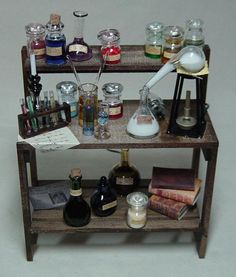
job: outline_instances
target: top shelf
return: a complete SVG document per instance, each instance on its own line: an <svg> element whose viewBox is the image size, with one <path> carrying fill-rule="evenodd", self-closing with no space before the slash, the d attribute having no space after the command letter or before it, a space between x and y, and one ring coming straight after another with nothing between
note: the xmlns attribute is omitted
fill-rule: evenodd
<svg viewBox="0 0 236 277"><path fill-rule="evenodd" d="M149 58L144 55L144 45L121 45L121 61L119 64L111 65L106 65L104 72L150 72L154 72L158 71L161 67L163 65L159 59L153 59ZM77 71L83 73L90 72L98 72L99 68L101 64L100 54L100 50L101 46L96 45L92 46L93 56L90 60L81 62L74 62ZM37 60L37 73L71 73L71 68L69 63L62 65L50 65L46 64L44 60ZM29 59L27 56L27 50L26 46L22 46L22 61L26 71L29 71ZM204 48L207 60L209 59L210 49L207 44Z"/></svg>

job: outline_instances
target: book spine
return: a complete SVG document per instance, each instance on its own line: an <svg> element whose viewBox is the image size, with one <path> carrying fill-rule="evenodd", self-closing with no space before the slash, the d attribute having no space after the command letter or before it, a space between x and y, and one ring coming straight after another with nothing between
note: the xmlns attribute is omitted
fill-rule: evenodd
<svg viewBox="0 0 236 277"><path fill-rule="evenodd" d="M169 207L169 206L164 204L163 202L155 202L157 201L153 202L150 198L149 204L149 208L153 210L169 217L174 219L178 219L178 211L177 211L173 208Z"/></svg>
<svg viewBox="0 0 236 277"><path fill-rule="evenodd" d="M159 189L154 188L150 189L150 193L163 197L171 199L176 201L185 203L189 205L191 205L193 204L193 200L192 198L185 195L181 195L175 192L168 191L163 189Z"/></svg>

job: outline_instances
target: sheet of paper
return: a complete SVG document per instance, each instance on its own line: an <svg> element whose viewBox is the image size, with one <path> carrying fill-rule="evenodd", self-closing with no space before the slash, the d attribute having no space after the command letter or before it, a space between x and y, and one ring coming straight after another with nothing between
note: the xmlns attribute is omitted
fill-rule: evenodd
<svg viewBox="0 0 236 277"><path fill-rule="evenodd" d="M34 137L26 139L21 138L23 137L18 136L18 141L23 141L28 143L34 147L36 149L42 151L48 151L63 150L68 149L79 144L81 144L68 127L64 127L59 129L58 129L38 135Z"/></svg>

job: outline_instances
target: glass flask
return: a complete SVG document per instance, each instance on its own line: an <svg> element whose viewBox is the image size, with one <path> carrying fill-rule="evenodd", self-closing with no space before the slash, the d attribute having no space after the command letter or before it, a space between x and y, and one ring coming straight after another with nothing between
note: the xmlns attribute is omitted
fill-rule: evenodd
<svg viewBox="0 0 236 277"><path fill-rule="evenodd" d="M46 50L45 45L45 28L42 24L38 23L31 23L27 25L26 24L25 28L27 39L27 44L28 56L31 53L35 54L35 58L37 59L41 59L45 58L45 54Z"/></svg>
<svg viewBox="0 0 236 277"><path fill-rule="evenodd" d="M185 33L184 44L185 46L190 45L198 46L199 47L203 47L205 42L205 40L203 32L203 26L204 24L203 20L199 19L190 19L186 21L186 29Z"/></svg>
<svg viewBox="0 0 236 277"><path fill-rule="evenodd" d="M49 22L46 24L47 34L45 38L46 50L46 63L54 65L58 65L63 64L66 62L65 53L66 40L65 36L62 32L64 25L61 21L61 16L56 14L52 14L51 13Z"/></svg>
<svg viewBox="0 0 236 277"><path fill-rule="evenodd" d="M149 89L146 85L139 91L140 93L140 101L139 106L135 113L133 114L128 123L127 127L127 131L130 136L140 139L145 139L154 137L159 131L159 125L157 121L148 106L148 101Z"/></svg>
<svg viewBox="0 0 236 277"><path fill-rule="evenodd" d="M102 45L101 50L101 54L104 60L105 58L106 60L106 64L115 64L119 63L121 59L121 55L120 40L120 34L118 30L114 29L107 29L100 31L97 36L97 37L101 42Z"/></svg>
<svg viewBox="0 0 236 277"><path fill-rule="evenodd" d="M146 223L147 219L147 212L148 196L141 192L134 192L127 195L127 202L129 206L127 214L127 222L128 226L135 229L139 229L144 227Z"/></svg>
<svg viewBox="0 0 236 277"><path fill-rule="evenodd" d="M97 188L92 196L90 200L90 204L94 214L101 217L108 216L114 213L117 207L117 198L115 193L110 186L108 181L106 177L104 176L103 175L97 185Z"/></svg>
<svg viewBox="0 0 236 277"><path fill-rule="evenodd" d="M106 101L109 105L109 119L117 119L122 117L123 115L123 102L120 98L122 93L123 87L121 84L117 83L105 83L102 88L104 97L105 97L105 103Z"/></svg>
<svg viewBox="0 0 236 277"><path fill-rule="evenodd" d="M111 185L116 191L118 194L122 195L126 195L130 193L136 189L140 182L140 174L136 167L132 164L129 161L129 149L121 149L121 151L120 156L121 154L120 162L113 167L109 173L109 181Z"/></svg>
<svg viewBox="0 0 236 277"><path fill-rule="evenodd" d="M84 27L85 19L88 15L88 13L83 11L74 11L73 14L75 18L75 29L74 40L67 47L66 53L67 51L67 53L73 61L83 61L88 60L93 57L92 56L92 50L87 43L84 42Z"/></svg>
<svg viewBox="0 0 236 277"><path fill-rule="evenodd" d="M162 63L165 63L170 59L177 53L181 50L183 46L184 32L183 28L182 28L178 26L168 26L164 28L163 33L163 48Z"/></svg>
<svg viewBox="0 0 236 277"><path fill-rule="evenodd" d="M99 102L98 107L98 123L96 129L95 127L95 131L94 136L98 139L108 139L111 135L109 129L108 122L109 124L109 104L105 102Z"/></svg>
<svg viewBox="0 0 236 277"><path fill-rule="evenodd" d="M146 35L145 52L145 56L155 59L159 59L160 58L162 54L162 50L163 38L162 34L164 26L163 23L159 22L151 22L153 23L149 23L146 27Z"/></svg>
<svg viewBox="0 0 236 277"><path fill-rule="evenodd" d="M72 226L76 227L80 227L88 224L90 220L91 216L91 212L90 208L88 204L84 199L82 194L81 181L82 177L80 168L76 168L71 170L71 173L69 177L70 181L70 197L63 210L63 217L66 224Z"/></svg>
<svg viewBox="0 0 236 277"><path fill-rule="evenodd" d="M59 104L63 104L63 102L65 102L70 105L70 109L71 117L73 117L77 116L77 105L78 99L77 84L71 81L62 81L56 85L57 92L58 94Z"/></svg>

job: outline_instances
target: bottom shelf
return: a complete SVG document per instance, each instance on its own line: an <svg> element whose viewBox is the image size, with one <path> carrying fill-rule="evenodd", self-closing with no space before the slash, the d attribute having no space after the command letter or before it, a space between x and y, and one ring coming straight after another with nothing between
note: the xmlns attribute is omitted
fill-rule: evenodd
<svg viewBox="0 0 236 277"><path fill-rule="evenodd" d="M31 233L40 233L61 232L66 233L89 232L123 232L144 231L151 232L167 230L191 230L193 231L199 229L199 225L200 219L197 206L195 206L180 220L174 220L170 218L148 209L148 217L146 226L142 229L133 229L127 226L126 221L126 215L128 207L126 201L126 197L118 197L118 205L117 209L115 213L107 217L98 217L92 214L90 223L83 227L72 227L65 224L63 220L63 210L62 208L47 210L34 210L32 213L32 224L30 230ZM88 202L89 204L89 199L93 192L95 188L87 188L83 190L83 194ZM142 190L147 191L144 187Z"/></svg>

